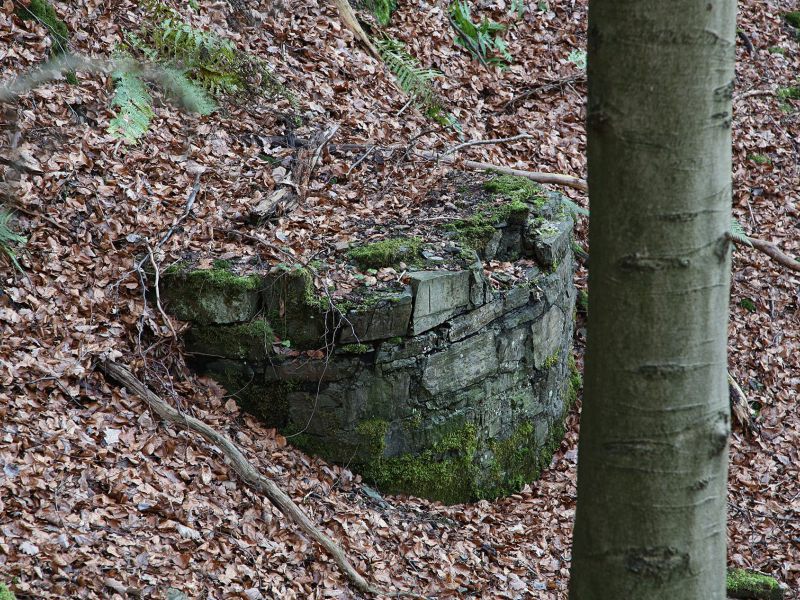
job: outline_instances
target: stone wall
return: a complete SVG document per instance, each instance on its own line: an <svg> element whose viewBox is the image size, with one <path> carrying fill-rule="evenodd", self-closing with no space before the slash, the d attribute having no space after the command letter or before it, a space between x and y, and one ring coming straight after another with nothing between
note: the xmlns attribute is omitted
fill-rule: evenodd
<svg viewBox="0 0 800 600"><path fill-rule="evenodd" d="M536 478L564 434L563 421L570 399L571 344L574 313L573 258L570 246L572 220L557 194L540 194L510 203L511 208L481 222L463 221L427 249L413 241L390 240L380 247L382 260L406 259L413 263L400 283L339 302L315 291L309 269L284 267L259 269L252 265L216 263L212 269L197 269L189 263L164 275L161 293L171 312L193 324L184 341L199 369L217 379L243 406L283 432L296 447L348 466L383 491L408 493L452 503L508 494ZM509 277L503 290L489 283L483 267L487 260L522 261L521 276ZM276 335L295 350L289 353L273 345Z"/></svg>

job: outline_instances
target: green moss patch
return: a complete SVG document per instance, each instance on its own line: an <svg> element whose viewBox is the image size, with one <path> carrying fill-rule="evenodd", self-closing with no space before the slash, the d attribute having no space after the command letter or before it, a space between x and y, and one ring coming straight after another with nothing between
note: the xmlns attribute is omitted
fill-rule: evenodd
<svg viewBox="0 0 800 600"><path fill-rule="evenodd" d="M375 481L380 489L388 493L404 493L441 501L447 505L474 499L474 482L476 471L474 456L477 449L476 433L474 425L468 424L461 429L446 435L430 449L418 455L405 455L383 459L382 454L364 468L364 476Z"/></svg>
<svg viewBox="0 0 800 600"><path fill-rule="evenodd" d="M490 204L486 203L479 206L475 214L468 218L456 220L444 225L444 229L454 232L459 242L463 245L478 252L482 252L495 234L499 225L505 222L514 222L523 223L529 214L530 208L523 200L515 199L501 204Z"/></svg>
<svg viewBox="0 0 800 600"><path fill-rule="evenodd" d="M271 346L276 338L270 324L261 318L249 323L226 326L196 326L191 329L186 338L187 348L192 352L223 357L232 359L249 360L265 360L270 353Z"/></svg>
<svg viewBox="0 0 800 600"><path fill-rule="evenodd" d="M489 192L500 195L513 202L528 202L540 205L546 201L541 187L527 178L523 177L508 175L500 175L489 180L484 183L484 189Z"/></svg>
<svg viewBox="0 0 800 600"><path fill-rule="evenodd" d="M726 579L727 595L732 598L760 600L781 600L785 595L785 590L775 578L752 571L737 568L728 571Z"/></svg>
<svg viewBox="0 0 800 600"><path fill-rule="evenodd" d="M793 11L791 12L787 12L782 15L785 21L792 26L796 28L800 28L800 11Z"/></svg>
<svg viewBox="0 0 800 600"><path fill-rule="evenodd" d="M370 352L374 350L372 346L365 344L348 344L341 346L337 349L342 353L357 354L365 354Z"/></svg>
<svg viewBox="0 0 800 600"><path fill-rule="evenodd" d="M39 22L46 27L50 35L52 42L51 52L54 55L62 54L68 50L69 37L69 31L65 23L58 15L51 4L45 0L30 0L27 7L19 5L15 13L23 20L34 20Z"/></svg>
<svg viewBox="0 0 800 600"><path fill-rule="evenodd" d="M348 253L349 258L357 264L361 269L378 269L383 267L396 266L401 262L410 263L418 262L421 258L420 251L422 241L418 238L394 238L361 245L351 249Z"/></svg>
<svg viewBox="0 0 800 600"><path fill-rule="evenodd" d="M12 593L5 583L0 583L0 600L16 600L16 597L13 592Z"/></svg>

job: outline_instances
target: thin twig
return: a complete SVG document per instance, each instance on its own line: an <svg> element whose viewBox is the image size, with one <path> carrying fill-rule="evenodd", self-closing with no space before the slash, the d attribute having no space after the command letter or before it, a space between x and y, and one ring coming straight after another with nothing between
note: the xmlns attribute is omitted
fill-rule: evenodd
<svg viewBox="0 0 800 600"><path fill-rule="evenodd" d="M733 102L737 102L755 96L774 95L776 91L768 89L763 89L759 90L751 90L738 94L733 97Z"/></svg>
<svg viewBox="0 0 800 600"><path fill-rule="evenodd" d="M159 283L160 277L160 269L154 257L152 250L148 244L147 248L149 260L154 269L156 305L159 312L171 331L174 339L177 341L178 337L170 318L165 313L161 304L160 297L160 287Z"/></svg>
<svg viewBox="0 0 800 600"><path fill-rule="evenodd" d="M481 140L475 140L463 143L445 151L441 156L447 156L471 146L480 145L498 144L503 143L510 142L522 139L534 139L531 135L526 133L522 133L511 137L500 138Z"/></svg>
<svg viewBox="0 0 800 600"><path fill-rule="evenodd" d="M347 173L346 171L345 177L349 177L350 173L359 165L371 155L377 146L373 145L368 147L368 149L349 167Z"/></svg>

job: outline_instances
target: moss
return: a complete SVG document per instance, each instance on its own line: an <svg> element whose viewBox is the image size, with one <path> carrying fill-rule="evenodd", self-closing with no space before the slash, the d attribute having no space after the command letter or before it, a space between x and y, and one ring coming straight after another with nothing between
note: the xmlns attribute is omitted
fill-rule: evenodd
<svg viewBox="0 0 800 600"><path fill-rule="evenodd" d="M588 314L589 310L589 298L588 291L584 289L580 289L578 293L577 302L577 307L584 313Z"/></svg>
<svg viewBox="0 0 800 600"><path fill-rule="evenodd" d="M365 3L370 10L374 15L379 25L384 26L389 24L392 14L396 8L396 0L367 0Z"/></svg>
<svg viewBox="0 0 800 600"><path fill-rule="evenodd" d="M401 262L412 263L419 261L421 242L419 238L413 237L411 238L394 238L362 245L352 248L348 253L349 258L355 262L361 269L380 268L396 265Z"/></svg>
<svg viewBox="0 0 800 600"><path fill-rule="evenodd" d="M495 457L491 466L493 477L476 495L480 498L492 499L502 495L507 495L519 491L525 484L538 478L542 467L539 450L536 446L535 433L535 426L531 421L525 421L507 439L490 443L490 447Z"/></svg>
<svg viewBox="0 0 800 600"><path fill-rule="evenodd" d="M338 350L343 353L356 354L365 354L373 351L373 347L366 344L350 344L344 345L339 347Z"/></svg>
<svg viewBox="0 0 800 600"><path fill-rule="evenodd" d="M190 282L205 285L209 285L221 290L225 290L234 292L259 290L260 285L260 281L259 277L254 275L248 276L243 276L237 275L230 271L228 263L221 261L216 261L213 269L200 269L192 271L187 274L187 280Z"/></svg>
<svg viewBox="0 0 800 600"><path fill-rule="evenodd" d="M778 46L773 46L767 49L770 54L777 54L782 55L782 56L786 54L786 49Z"/></svg>
<svg viewBox="0 0 800 600"><path fill-rule="evenodd" d="M778 98L782 100L793 99L800 99L800 86L789 86L789 87L778 88L777 94Z"/></svg>
<svg viewBox="0 0 800 600"><path fill-rule="evenodd" d="M791 12L787 12L782 15L785 21L792 26L796 28L800 28L800 11L793 11Z"/></svg>
<svg viewBox="0 0 800 600"><path fill-rule="evenodd" d="M484 204L479 206L475 214L468 218L458 220L445 224L444 228L455 233L458 240L470 250L481 252L495 234L500 223L512 221L523 223L529 214L530 206L523 201L515 198L508 202L501 204Z"/></svg>
<svg viewBox="0 0 800 600"><path fill-rule="evenodd" d="M374 458L375 460L380 461L383 456L386 444L385 440L389 425L387 421L379 419L371 419L362 421L357 425L356 430L359 440L359 446L366 455Z"/></svg>
<svg viewBox="0 0 800 600"><path fill-rule="evenodd" d="M476 472L474 459L477 448L476 426L468 424L446 435L430 449L418 455L405 455L389 458L380 458L367 465L364 469L365 476L375 481L380 489L388 493L400 492L442 501L448 505L469 500L475 497L474 483Z"/></svg>
<svg viewBox="0 0 800 600"><path fill-rule="evenodd" d="M504 196L513 202L532 202L540 207L546 200L541 187L527 178L509 175L499 175L489 180L484 183L484 190Z"/></svg>
<svg viewBox="0 0 800 600"><path fill-rule="evenodd" d="M16 597L13 592L12 593L5 583L0 583L0 600L16 600Z"/></svg>
<svg viewBox="0 0 800 600"><path fill-rule="evenodd" d="M192 352L243 360L257 360L265 358L270 353L270 348L275 339L274 333L270 325L263 319L258 319L249 323L226 326L206 326L200 325L192 327L187 337L187 348Z"/></svg>
<svg viewBox="0 0 800 600"><path fill-rule="evenodd" d="M46 27L50 35L52 42L51 54L56 55L61 54L68 51L69 31L65 23L58 15L50 3L45 0L31 0L27 7L19 6L16 12L19 17L24 20L36 20Z"/></svg>
<svg viewBox="0 0 800 600"><path fill-rule="evenodd" d="M583 379L581 374L577 367L574 355L570 354L568 360L568 366L570 374L567 401L567 405L565 412L571 408L577 400L579 392L583 386Z"/></svg>
<svg viewBox="0 0 800 600"><path fill-rule="evenodd" d="M281 272L271 275L265 287L264 298L266 317L281 340L291 340L292 347L303 349L316 349L325 346L326 320L331 306L328 298L317 294L313 284L313 277L308 269L300 267L287 267Z"/></svg>
<svg viewBox="0 0 800 600"><path fill-rule="evenodd" d="M760 154L747 155L747 159L759 165L772 164L772 162L770 158L764 155Z"/></svg>
<svg viewBox="0 0 800 600"><path fill-rule="evenodd" d="M733 598L744 598L762 600L781 600L784 596L784 591L777 580L769 576L743 569L730 569L727 574L726 581L727 595Z"/></svg>
<svg viewBox="0 0 800 600"><path fill-rule="evenodd" d="M560 351L555 351L554 353L546 358L543 365L544 369L550 369L558 363L560 356Z"/></svg>

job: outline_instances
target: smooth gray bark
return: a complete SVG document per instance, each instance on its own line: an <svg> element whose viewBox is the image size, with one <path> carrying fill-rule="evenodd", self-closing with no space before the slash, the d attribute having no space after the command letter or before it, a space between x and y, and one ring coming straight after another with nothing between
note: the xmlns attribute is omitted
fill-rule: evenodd
<svg viewBox="0 0 800 600"><path fill-rule="evenodd" d="M725 596L727 443L730 422L726 378L726 347L730 260L726 236L730 223L731 169L731 99L734 75L735 7L734 0L590 0L589 45L588 167L591 204L589 289L591 299L584 399L579 448L578 499L570 588L570 599L722 600Z"/></svg>

